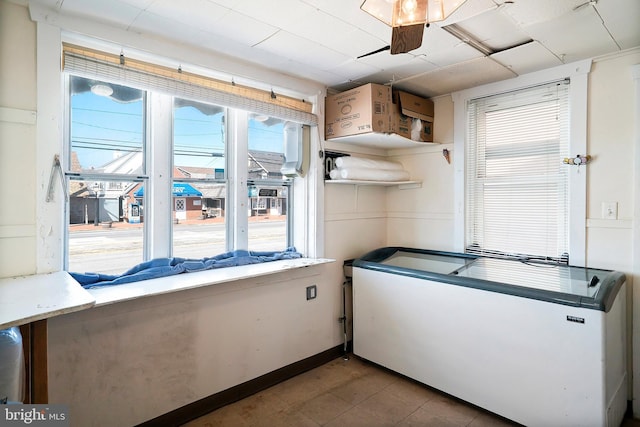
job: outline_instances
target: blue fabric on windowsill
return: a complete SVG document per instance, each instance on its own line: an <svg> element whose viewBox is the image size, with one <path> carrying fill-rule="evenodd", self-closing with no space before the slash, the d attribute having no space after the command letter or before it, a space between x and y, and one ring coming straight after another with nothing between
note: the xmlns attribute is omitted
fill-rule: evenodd
<svg viewBox="0 0 640 427"><path fill-rule="evenodd" d="M118 285L179 274L227 267L238 266L290 259L301 258L302 254L296 252L295 248L291 247L281 252L267 252L240 250L228 252L212 257L199 259L173 258L158 258L139 264L120 275L111 275L96 273L82 273L68 272L83 288L88 289Z"/></svg>

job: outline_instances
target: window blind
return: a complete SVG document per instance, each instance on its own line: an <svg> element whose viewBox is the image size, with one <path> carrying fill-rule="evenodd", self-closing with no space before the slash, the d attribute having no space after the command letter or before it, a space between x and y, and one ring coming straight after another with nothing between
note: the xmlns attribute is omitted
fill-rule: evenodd
<svg viewBox="0 0 640 427"><path fill-rule="evenodd" d="M568 156L569 122L569 80L564 80L544 85L472 100L468 102L466 158L466 250L473 253L541 257L567 261L569 240L568 212L568 166L562 162Z"/></svg>
<svg viewBox="0 0 640 427"><path fill-rule="evenodd" d="M101 79L146 90L154 90L189 99L207 102L226 107L239 109L267 116L309 125L317 125L319 119L311 112L314 105L303 100L218 80L133 59L68 44L63 44L63 70L83 77Z"/></svg>

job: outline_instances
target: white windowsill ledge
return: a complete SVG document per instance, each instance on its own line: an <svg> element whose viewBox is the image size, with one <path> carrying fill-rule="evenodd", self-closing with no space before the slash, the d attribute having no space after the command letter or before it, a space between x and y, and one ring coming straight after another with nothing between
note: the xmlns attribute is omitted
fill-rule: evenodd
<svg viewBox="0 0 640 427"><path fill-rule="evenodd" d="M60 315L91 308L95 304L95 299L88 291L84 289L65 271L51 273L17 277L12 278L0 279L0 330L54 317Z"/></svg>
<svg viewBox="0 0 640 427"><path fill-rule="evenodd" d="M145 297L165 294L185 290L198 288L251 278L279 273L290 270L334 262L334 259L325 259L300 258L288 260L282 260L242 266L228 267L197 272L187 273L113 286L109 286L86 290L95 300L95 307L127 301Z"/></svg>

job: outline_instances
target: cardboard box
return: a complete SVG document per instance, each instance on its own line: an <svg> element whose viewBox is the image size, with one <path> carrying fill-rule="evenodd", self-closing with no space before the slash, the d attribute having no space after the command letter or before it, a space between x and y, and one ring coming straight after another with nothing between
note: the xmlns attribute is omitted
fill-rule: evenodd
<svg viewBox="0 0 640 427"><path fill-rule="evenodd" d="M412 140L424 142L433 142L434 105L433 101L402 91L393 91L393 104L391 126L392 132Z"/></svg>
<svg viewBox="0 0 640 427"><path fill-rule="evenodd" d="M325 97L325 138L327 139L373 132L391 133L391 118L392 102L391 87L370 83L338 94Z"/></svg>

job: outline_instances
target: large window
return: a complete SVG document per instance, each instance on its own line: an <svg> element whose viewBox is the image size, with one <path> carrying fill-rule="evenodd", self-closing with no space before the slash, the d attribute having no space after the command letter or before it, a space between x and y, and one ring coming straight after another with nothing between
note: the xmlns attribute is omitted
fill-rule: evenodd
<svg viewBox="0 0 640 427"><path fill-rule="evenodd" d="M248 168L247 172L249 192L248 229L248 246L249 250L263 251L284 250L289 244L287 213L291 191L290 180L283 176L281 170L284 163L284 121L263 115L252 114L249 118L248 131Z"/></svg>
<svg viewBox="0 0 640 427"><path fill-rule="evenodd" d="M541 257L567 261L569 249L569 167L562 161L569 156L569 82L564 80L555 83L472 100L468 102L467 119L466 170L466 220L465 245L468 252Z"/></svg>
<svg viewBox="0 0 640 427"><path fill-rule="evenodd" d="M120 274L142 261L160 257L205 258L233 249L280 251L292 245L293 178L283 176L281 169L284 162L284 126L287 118L256 113L219 105L204 92L193 98L178 95L170 90L159 90L152 84L133 80L130 88L121 76L113 82L106 78L94 79L68 72L66 76L68 92L66 174L69 189L66 269L70 271Z"/></svg>
<svg viewBox="0 0 640 427"><path fill-rule="evenodd" d="M130 195L146 181L146 117L145 113L146 93L140 90L96 80L70 76L68 80L69 94L69 142L67 156L68 174L68 270L81 272L94 271L105 273L120 273L125 267L144 261L144 239L141 223L127 223L133 205L139 218L144 217ZM129 227L114 227L113 224L125 224Z"/></svg>
<svg viewBox="0 0 640 427"><path fill-rule="evenodd" d="M173 206L173 255L188 258L200 258L212 256L226 251L225 214L227 188L225 176L226 167L225 158L226 135L225 124L225 108L215 105L175 98L173 110L173 186L172 190Z"/></svg>

